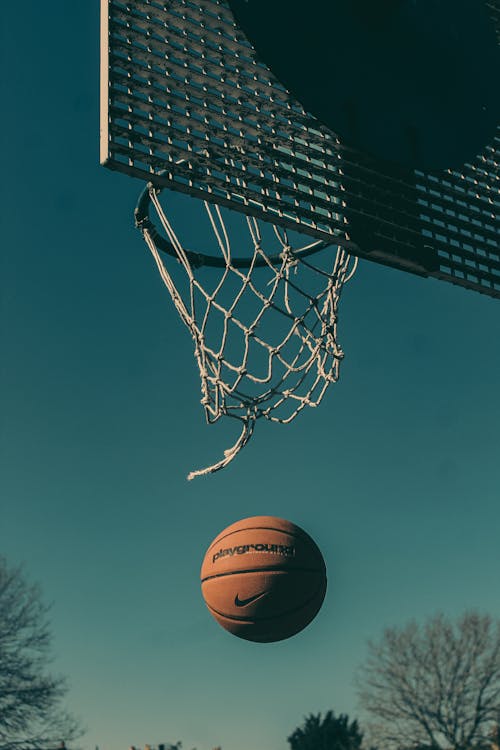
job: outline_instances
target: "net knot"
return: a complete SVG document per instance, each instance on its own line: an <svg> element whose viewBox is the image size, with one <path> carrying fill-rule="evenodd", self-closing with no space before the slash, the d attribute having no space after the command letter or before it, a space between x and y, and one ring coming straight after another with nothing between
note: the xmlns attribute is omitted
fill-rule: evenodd
<svg viewBox="0 0 500 750"><path fill-rule="evenodd" d="M298 260L294 252L293 248L289 245L285 245L280 255L280 259L281 258L285 267L297 266Z"/></svg>

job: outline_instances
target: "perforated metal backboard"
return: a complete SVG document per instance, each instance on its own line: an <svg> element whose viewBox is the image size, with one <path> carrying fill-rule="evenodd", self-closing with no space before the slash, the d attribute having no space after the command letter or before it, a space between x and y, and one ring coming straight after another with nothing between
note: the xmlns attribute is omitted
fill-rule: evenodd
<svg viewBox="0 0 500 750"><path fill-rule="evenodd" d="M101 0L101 163L108 167L155 184L194 195L334 243L355 242L355 254L396 268L444 280L500 298L499 178L500 133L474 161L460 169L430 174L394 167L346 147L338 137L305 112L262 63L237 25L225 0L176 0L172 2ZM487 0L488 9L500 39L500 0Z"/></svg>

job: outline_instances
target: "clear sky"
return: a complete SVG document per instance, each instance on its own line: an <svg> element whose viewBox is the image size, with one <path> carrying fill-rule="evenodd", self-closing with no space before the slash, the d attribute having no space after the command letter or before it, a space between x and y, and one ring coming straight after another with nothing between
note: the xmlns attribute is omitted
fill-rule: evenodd
<svg viewBox="0 0 500 750"><path fill-rule="evenodd" d="M235 750L286 749L286 738L308 713L331 709L359 716L353 678L366 653L366 642L388 626L424 618L439 610L453 617L470 607L500 617L500 430L500 301L363 262L342 298L339 338L346 354L340 383L331 388L320 409L306 411L289 427L259 423L252 441L229 468L209 478L186 482L186 472L217 459L236 436L236 424L205 426L191 340L176 314L131 217L141 183L98 165L98 2L26 2L2 8L2 164L0 549L11 563L24 563L28 577L41 583L46 601L53 601L54 669L69 677L68 707L87 725L84 749L125 750L128 745L183 740L186 748ZM256 514L280 515L304 527L322 548L328 568L330 590L315 623L292 640L260 646L229 636L210 619L199 591L199 568L206 547L220 530L237 519ZM185 199L172 195L172 211L189 221Z"/></svg>

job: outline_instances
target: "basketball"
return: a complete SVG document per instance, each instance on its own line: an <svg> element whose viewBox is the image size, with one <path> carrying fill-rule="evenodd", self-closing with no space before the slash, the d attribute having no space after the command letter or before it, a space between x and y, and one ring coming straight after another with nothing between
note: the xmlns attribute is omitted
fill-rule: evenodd
<svg viewBox="0 0 500 750"><path fill-rule="evenodd" d="M327 583L325 563L318 547L310 536L302 529L289 521L271 516L257 516L241 520L229 526L218 535L207 550L201 567L201 584L203 597L212 616L224 629L241 638L257 642L275 642L291 637L307 626L317 614L325 597Z"/></svg>

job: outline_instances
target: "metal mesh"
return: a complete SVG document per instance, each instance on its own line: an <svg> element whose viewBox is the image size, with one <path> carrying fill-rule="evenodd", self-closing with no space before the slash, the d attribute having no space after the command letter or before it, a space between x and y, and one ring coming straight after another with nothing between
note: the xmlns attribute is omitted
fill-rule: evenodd
<svg viewBox="0 0 500 750"><path fill-rule="evenodd" d="M317 238L357 244L350 252L403 270L448 281L500 298L499 154L500 137L496 137L474 161L460 170L429 174L399 170L345 147L334 134L306 113L258 59L236 23L224 0L178 0L174 2L102 0L102 116L101 161L107 166L172 189L179 190L288 228L295 228ZM500 0L488 0L485 4L494 24L500 30Z"/></svg>
<svg viewBox="0 0 500 750"><path fill-rule="evenodd" d="M339 169L336 137L318 126L274 79L267 68L256 61L254 51L235 26L230 10L219 0L162 3L145 1L132 3L110 1L108 35L109 43L107 92L109 96L108 140L104 140L101 158L107 165L141 177L155 175L159 184L260 216L292 226L302 222L313 228L321 225L323 231L343 236L342 200L339 194Z"/></svg>
<svg viewBox="0 0 500 750"><path fill-rule="evenodd" d="M293 248L285 230L273 227L274 237L263 237L261 224L254 218L241 219L247 225L245 264L233 262L227 223L219 206L204 205L222 262L215 268L204 268L195 274L194 260L199 257L188 252L160 203L158 189L151 185L147 194L179 265L172 261L167 265L158 248L159 235L148 216L138 215L138 224L179 314L192 336L201 379L202 401L208 423L213 423L223 416L235 417L242 425L241 433L235 444L225 452L223 459L209 467L190 473L189 478L217 471L227 465L248 441L258 419L263 418L274 422L289 423L307 406L318 406L329 385L337 381L343 353L337 341L337 309L343 285L352 275L357 263L341 247L333 248L318 240ZM242 233L238 230L238 243L241 252Z"/></svg>

